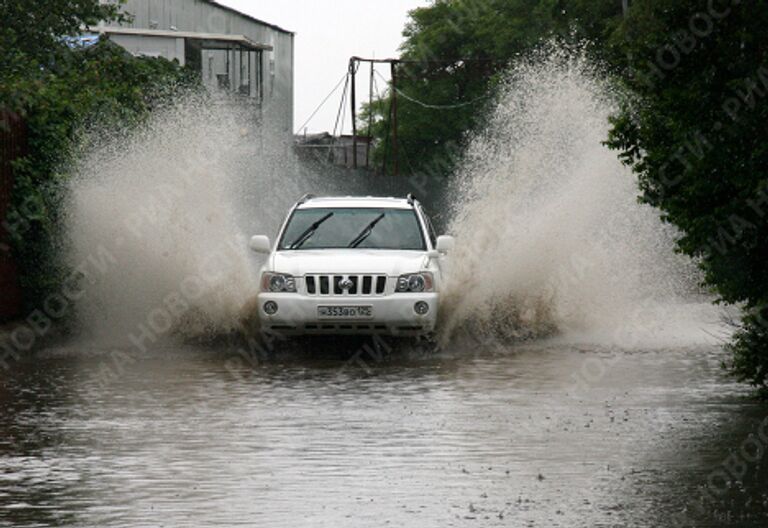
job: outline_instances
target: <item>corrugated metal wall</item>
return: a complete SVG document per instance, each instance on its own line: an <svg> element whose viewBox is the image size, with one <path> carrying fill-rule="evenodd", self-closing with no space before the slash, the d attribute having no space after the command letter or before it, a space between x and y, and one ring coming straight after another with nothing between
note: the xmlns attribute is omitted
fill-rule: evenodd
<svg viewBox="0 0 768 528"><path fill-rule="evenodd" d="M189 31L193 32L236 35L243 35L256 42L273 46L274 50L263 54L262 70L264 74L264 118L270 123L290 135L293 131L294 63L294 35L273 25L255 20L205 0L128 0L124 5L124 10L134 16L132 23L124 26L145 29Z"/></svg>
<svg viewBox="0 0 768 528"><path fill-rule="evenodd" d="M11 200L13 185L12 161L27 153L26 128L22 120L16 115L0 111L0 321L11 319L20 315L22 307L22 297L18 282L17 268L12 258L9 244L6 219Z"/></svg>

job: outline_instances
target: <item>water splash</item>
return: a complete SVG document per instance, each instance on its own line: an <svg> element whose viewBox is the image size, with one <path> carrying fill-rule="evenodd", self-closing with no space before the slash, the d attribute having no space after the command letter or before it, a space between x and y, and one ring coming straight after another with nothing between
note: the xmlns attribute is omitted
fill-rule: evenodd
<svg viewBox="0 0 768 528"><path fill-rule="evenodd" d="M692 262L674 251L675 230L660 222L658 212L638 203L636 178L603 143L608 134L610 118L619 96L581 51L548 46L511 70L486 129L473 138L457 176L455 215L450 229L461 241L452 261L450 291L444 304L443 339L448 339L460 328L472 327L475 333L517 339L555 335L601 336L623 343L661 335L702 334L701 328L719 320L695 287L700 279Z"/></svg>
<svg viewBox="0 0 768 528"><path fill-rule="evenodd" d="M83 155L70 186L69 229L73 267L96 261L100 263L99 273L90 272L87 294L77 306L82 325L93 337L122 342L145 331L157 337L170 333L194 335L232 331L238 327L240 311L256 289L255 276L258 264L246 248L248 235L273 232L291 200L301 193L299 181L291 177L286 161L288 141L274 141L268 129L257 126L253 108L192 93L154 114L149 122L138 130L110 132Z"/></svg>
<svg viewBox="0 0 768 528"><path fill-rule="evenodd" d="M628 345L677 338L686 344L721 330L718 314L696 288L698 275L692 262L674 252L675 230L660 223L657 210L638 204L636 179L602 143L608 133L608 120L618 97L582 53L550 48L512 69L487 127L472 139L454 189L451 231L459 237L458 251L451 257L451 279L442 309L441 340L448 341L460 330L471 329L475 336L514 339L557 335L570 340L581 338ZM257 257L248 253L246 239L253 234L274 234L291 203L306 191L321 194L405 194L376 190L374 180L303 169L290 152L288 139L257 123L253 109L193 94L154 114L140 130L109 132L83 154L70 187L69 228L72 266L98 261L98 273L87 273L87 293L78 306L80 321L90 337L124 345L166 335L217 335L239 329L243 318L255 319L249 305L256 288Z"/></svg>

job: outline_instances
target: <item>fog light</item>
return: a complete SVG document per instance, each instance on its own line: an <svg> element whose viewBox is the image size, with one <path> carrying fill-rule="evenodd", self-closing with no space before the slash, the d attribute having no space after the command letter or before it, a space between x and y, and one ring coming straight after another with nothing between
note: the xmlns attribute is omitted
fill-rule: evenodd
<svg viewBox="0 0 768 528"><path fill-rule="evenodd" d="M429 313L430 307L428 303L423 301L419 301L414 305L414 309L415 313L421 316L427 315Z"/></svg>
<svg viewBox="0 0 768 528"><path fill-rule="evenodd" d="M278 311L278 304L273 301L269 301L265 303L263 308L265 313L270 316L275 315Z"/></svg>

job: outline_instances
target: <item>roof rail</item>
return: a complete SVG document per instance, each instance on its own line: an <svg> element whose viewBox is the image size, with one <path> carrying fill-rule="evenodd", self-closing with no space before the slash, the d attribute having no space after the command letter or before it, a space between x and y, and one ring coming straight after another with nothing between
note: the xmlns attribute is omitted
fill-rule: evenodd
<svg viewBox="0 0 768 528"><path fill-rule="evenodd" d="M315 196L315 195L310 193L306 193L297 203L297 205L302 205L308 201L316 197Z"/></svg>
<svg viewBox="0 0 768 528"><path fill-rule="evenodd" d="M413 206L416 200L415 196L411 193L410 192L407 196L407 200L409 205Z"/></svg>

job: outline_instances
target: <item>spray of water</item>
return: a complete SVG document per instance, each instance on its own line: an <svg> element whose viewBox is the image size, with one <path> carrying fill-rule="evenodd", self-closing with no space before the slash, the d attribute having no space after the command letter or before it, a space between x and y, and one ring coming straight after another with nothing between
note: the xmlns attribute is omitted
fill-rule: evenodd
<svg viewBox="0 0 768 528"><path fill-rule="evenodd" d="M276 141L268 128L258 126L254 108L192 94L180 98L175 104L155 113L149 122L138 130L103 133L96 146L85 152L70 186L69 231L73 266L98 262L98 267L90 266L87 293L77 307L84 329L95 337L121 343L148 332L153 338L176 333L195 336L237 329L242 309L256 290L256 258L247 251L247 235L273 232L288 203L301 192L286 163L287 141Z"/></svg>
<svg viewBox="0 0 768 528"><path fill-rule="evenodd" d="M247 251L247 239L254 234L274 235L290 206L303 194L383 194L381 178L369 179L330 167L299 161L291 148L292 142L281 123L271 123L259 109L241 102L198 93L177 94L173 103L153 113L149 121L137 129L111 130L96 126L88 129L76 171L69 185L68 226L71 266L85 269L87 293L77 305L78 319L89 338L117 344L148 343L167 337L214 337L227 333L258 328L258 315L253 301L261 258Z"/></svg>
<svg viewBox="0 0 768 528"><path fill-rule="evenodd" d="M461 241L450 263L450 284L443 303L442 340L450 340L459 329L471 329L478 335L516 339L549 336L602 335L625 344L647 343L652 336L701 334L702 325L719 320L695 290L698 277L692 263L673 252L675 231L659 222L657 212L638 203L636 179L603 144L617 97L581 53L551 47L511 70L488 126L471 141L454 188L451 230ZM91 337L122 343L148 342L147 336L219 334L239 329L243 320L255 321L251 305L259 262L247 250L248 235L274 233L290 204L301 194L371 194L372 180L304 171L289 152L286 135L258 122L254 109L191 94L156 114L140 130L103 134L95 146L84 152L70 187L69 232L73 267L88 263L87 292L78 307L81 322Z"/></svg>
<svg viewBox="0 0 768 528"><path fill-rule="evenodd" d="M675 231L660 222L658 212L637 202L637 180L602 143L607 138L610 114L616 109L617 95L580 51L549 46L512 69L487 127L472 140L457 178L454 218L450 229L461 241L452 261L450 292L444 304L443 339L449 339L458 329L472 327L475 332L518 339L554 335L587 335L632 344L666 333L668 337L701 332L704 323L719 320L695 289L698 279L694 264L674 252Z"/></svg>

